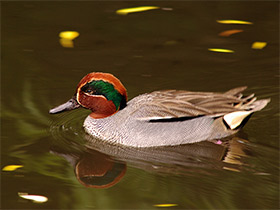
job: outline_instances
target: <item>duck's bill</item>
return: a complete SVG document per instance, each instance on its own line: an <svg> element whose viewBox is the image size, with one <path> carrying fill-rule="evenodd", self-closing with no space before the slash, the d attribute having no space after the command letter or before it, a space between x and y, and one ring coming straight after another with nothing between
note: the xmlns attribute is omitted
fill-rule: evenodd
<svg viewBox="0 0 280 210"><path fill-rule="evenodd" d="M80 105L77 101L75 97L72 98L68 101L65 103L54 108L50 110L49 111L50 114L55 114L60 113L66 111L72 110L80 107Z"/></svg>

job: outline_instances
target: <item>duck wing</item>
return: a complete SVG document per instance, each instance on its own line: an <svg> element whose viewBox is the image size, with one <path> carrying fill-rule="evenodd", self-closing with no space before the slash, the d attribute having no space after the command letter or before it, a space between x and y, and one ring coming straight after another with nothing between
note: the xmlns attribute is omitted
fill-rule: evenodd
<svg viewBox="0 0 280 210"><path fill-rule="evenodd" d="M159 120L168 119L189 118L191 119L197 117L206 115L216 117L224 115L233 112L238 111L247 110L251 109L250 104L252 104L256 99L253 94L247 97L242 97L244 96L240 93L247 88L245 87L239 87L230 90L224 93L204 92L195 92L179 90L170 90L156 91L149 93L141 95L131 100L128 104L135 108L131 113L135 115L142 120L154 121Z"/></svg>

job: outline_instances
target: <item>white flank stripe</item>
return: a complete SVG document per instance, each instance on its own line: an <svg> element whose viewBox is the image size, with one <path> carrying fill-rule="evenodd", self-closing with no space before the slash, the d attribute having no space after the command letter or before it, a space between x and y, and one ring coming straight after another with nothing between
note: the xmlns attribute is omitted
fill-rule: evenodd
<svg viewBox="0 0 280 210"><path fill-rule="evenodd" d="M249 111L236 111L238 112L234 112L227 114L223 117L224 119L231 129L234 129L239 126L246 117L252 113Z"/></svg>

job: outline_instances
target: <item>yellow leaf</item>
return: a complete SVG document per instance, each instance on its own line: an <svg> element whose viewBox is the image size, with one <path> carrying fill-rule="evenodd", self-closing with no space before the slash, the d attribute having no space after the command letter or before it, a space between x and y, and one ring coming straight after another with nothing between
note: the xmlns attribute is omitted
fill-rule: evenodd
<svg viewBox="0 0 280 210"><path fill-rule="evenodd" d="M140 6L142 7L127 8L118 10L115 12L119 15L126 15L130 13L140 12L149 10L158 9L161 7L153 6Z"/></svg>
<svg viewBox="0 0 280 210"><path fill-rule="evenodd" d="M72 40L78 37L79 35L79 33L75 31L63 31L59 33L59 37L65 39Z"/></svg>
<svg viewBox="0 0 280 210"><path fill-rule="evenodd" d="M174 207L179 205L177 204L156 204L152 206L156 207Z"/></svg>
<svg viewBox="0 0 280 210"><path fill-rule="evenodd" d="M36 203L43 203L48 201L48 198L44 196L40 195L28 195L28 193L24 193L20 192L18 193L19 197L20 197L24 199L31 200Z"/></svg>
<svg viewBox="0 0 280 210"><path fill-rule="evenodd" d="M234 53L234 51L229 49L225 49L215 48L208 48L209 51L217 52L228 53Z"/></svg>
<svg viewBox="0 0 280 210"><path fill-rule="evenodd" d="M22 168L24 166L22 165L9 165L5 166L2 170L3 171L14 171L19 168Z"/></svg>
<svg viewBox="0 0 280 210"><path fill-rule="evenodd" d="M248 24L246 25L254 24L252 22L239 20L217 20L218 23L225 24Z"/></svg>
<svg viewBox="0 0 280 210"><path fill-rule="evenodd" d="M265 42L254 42L251 47L253 48L251 49L262 49L268 44Z"/></svg>
<svg viewBox="0 0 280 210"><path fill-rule="evenodd" d="M233 34L239 33L244 31L243 30L233 29L231 30L227 30L220 33L219 32L219 36L222 36L227 37Z"/></svg>

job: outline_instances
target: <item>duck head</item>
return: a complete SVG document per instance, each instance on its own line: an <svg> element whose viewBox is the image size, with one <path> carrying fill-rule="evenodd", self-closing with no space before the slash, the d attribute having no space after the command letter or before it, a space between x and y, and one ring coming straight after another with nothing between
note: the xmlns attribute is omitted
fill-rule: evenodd
<svg viewBox="0 0 280 210"><path fill-rule="evenodd" d="M108 73L92 72L83 77L77 86L76 92L70 100L65 103L50 110L49 113L54 114L69 110L72 110L81 107L83 107L91 110L93 112L89 115L94 118L102 118L107 117L113 114L122 109L126 106L127 98L127 93L125 88L121 82L115 77L111 74Z"/></svg>

